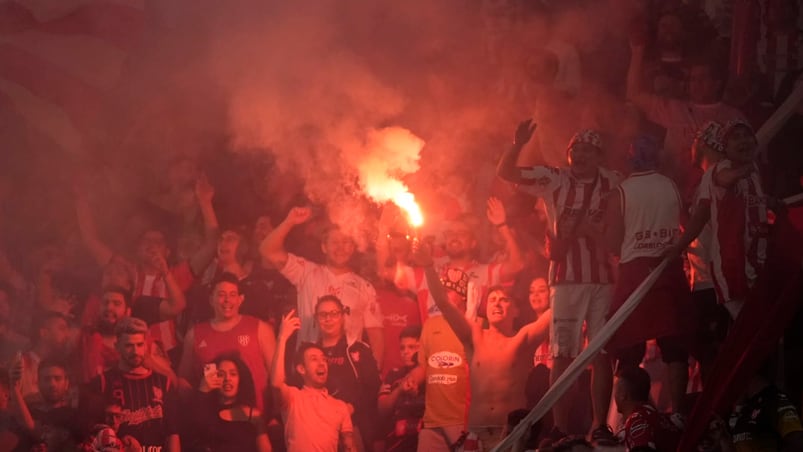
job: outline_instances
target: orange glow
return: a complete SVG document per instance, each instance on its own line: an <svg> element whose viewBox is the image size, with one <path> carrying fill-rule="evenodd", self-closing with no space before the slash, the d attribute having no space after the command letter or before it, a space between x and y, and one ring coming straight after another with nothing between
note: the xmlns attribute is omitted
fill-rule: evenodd
<svg viewBox="0 0 803 452"><path fill-rule="evenodd" d="M375 131L368 136L367 153L358 165L361 182L367 195L379 203L391 201L405 212L411 225L417 228L423 224L423 217L420 207L406 185L402 182L401 178L418 170L420 153L424 145L423 141L406 129L395 127L391 127Z"/></svg>

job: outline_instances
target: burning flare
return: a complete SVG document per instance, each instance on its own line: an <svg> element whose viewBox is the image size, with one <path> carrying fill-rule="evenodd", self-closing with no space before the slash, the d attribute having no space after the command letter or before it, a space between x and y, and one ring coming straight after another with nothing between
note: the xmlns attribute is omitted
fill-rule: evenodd
<svg viewBox="0 0 803 452"><path fill-rule="evenodd" d="M419 168L420 152L425 142L406 129L395 127L390 127L371 132L368 136L364 156L357 165L361 182L368 196L380 203L390 201L405 211L412 226L417 228L423 224L423 216L415 197L401 180L405 176L416 172Z"/></svg>

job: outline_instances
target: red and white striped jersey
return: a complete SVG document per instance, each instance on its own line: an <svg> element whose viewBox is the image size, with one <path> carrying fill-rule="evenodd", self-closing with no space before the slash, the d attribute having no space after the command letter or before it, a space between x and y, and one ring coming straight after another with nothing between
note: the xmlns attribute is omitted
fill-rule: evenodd
<svg viewBox="0 0 803 452"><path fill-rule="evenodd" d="M616 172L600 168L596 178L588 180L580 180L574 177L569 168L558 168L543 166L537 166L521 170L521 177L533 182L528 185L520 185L519 189L524 192L545 199L546 213L551 237L557 237L559 220L584 215L586 221L597 224L602 222L607 202L606 195L617 186L621 178ZM590 283L605 284L612 283L607 257L602 244L585 237L580 237L573 240L567 253L562 259L550 261L550 284L573 283ZM584 200L588 200L588 212L582 213Z"/></svg>
<svg viewBox="0 0 803 452"><path fill-rule="evenodd" d="M748 176L741 179L731 188L719 187L715 182L716 173L720 170L733 167L731 160L724 160L709 169L711 176L703 179L707 182L707 187L701 187L701 196L710 195L711 222L713 237L711 245L711 271L719 302L742 299L755 281L766 260L768 228L767 206L757 166Z"/></svg>
<svg viewBox="0 0 803 452"><path fill-rule="evenodd" d="M618 190L622 211L624 226L624 235L620 253L620 263L626 263L641 257L660 257L680 232L680 217L682 202L675 183L667 177L654 171L634 172L620 184Z"/></svg>

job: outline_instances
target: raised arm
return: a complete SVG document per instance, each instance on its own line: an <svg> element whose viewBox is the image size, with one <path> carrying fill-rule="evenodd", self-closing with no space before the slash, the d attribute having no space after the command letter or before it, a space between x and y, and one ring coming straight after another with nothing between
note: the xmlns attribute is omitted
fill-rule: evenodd
<svg viewBox="0 0 803 452"><path fill-rule="evenodd" d="M306 222L311 216L311 209L304 207L294 207L290 211L284 221L277 226L274 230L269 233L260 246L260 253L263 259L268 260L276 269L282 269L285 265L288 258L288 254L284 246L285 239L291 230L297 225Z"/></svg>
<svg viewBox="0 0 803 452"><path fill-rule="evenodd" d="M430 293L439 309L452 330L461 342L467 347L473 346L472 336L473 334L472 326L461 311L448 300L446 290L443 286L437 273L431 265L424 268L425 274Z"/></svg>
<svg viewBox="0 0 803 452"><path fill-rule="evenodd" d="M507 252L507 256L505 261L501 263L501 277L502 281L507 281L511 280L524 268L525 264L520 248L508 224L504 205L498 198L490 197L487 203L487 217L493 226L497 228L505 242L505 248Z"/></svg>
<svg viewBox="0 0 803 452"><path fill-rule="evenodd" d="M286 402L291 388L286 384L285 365L285 360L287 341L294 332L300 329L301 321L294 310L283 316L278 335L276 350L274 354L270 380L272 387L278 390L283 402Z"/></svg>
<svg viewBox="0 0 803 452"><path fill-rule="evenodd" d="M678 242L669 249L666 254L669 257L679 256L700 234L710 218L710 200L701 198L698 202Z"/></svg>
<svg viewBox="0 0 803 452"><path fill-rule="evenodd" d="M270 373L270 367L273 363L273 359L276 349L276 336L273 327L266 322L260 321L258 328L258 338L260 350L265 364L266 370Z"/></svg>
<svg viewBox="0 0 803 452"><path fill-rule="evenodd" d="M654 96L646 92L643 88L642 84L644 59L646 48L646 31L640 27L636 30L631 31L630 38L630 42L631 56L627 74L627 78L626 95L628 100L643 110L646 110L653 101Z"/></svg>
<svg viewBox="0 0 803 452"><path fill-rule="evenodd" d="M9 377L11 381L11 400L14 407L13 413L21 425L29 434L33 435L35 431L35 423L27 404L24 399L22 391L22 386L21 382L23 377L23 362L21 358L15 360L9 373Z"/></svg>
<svg viewBox="0 0 803 452"><path fill-rule="evenodd" d="M523 342L528 349L535 349L548 338L552 315L551 308L538 317L536 321L530 323L524 326L520 329L518 335L523 335Z"/></svg>
<svg viewBox="0 0 803 452"><path fill-rule="evenodd" d="M178 368L178 376L181 378L191 382L193 381L193 370L195 366L194 359L194 344L195 340L194 335L194 329L192 326L186 334L184 340L181 358Z"/></svg>
<svg viewBox="0 0 803 452"><path fill-rule="evenodd" d="M82 240L96 261L100 266L104 266L109 263L114 253L99 237L86 194L81 190L76 190L75 209L80 233Z"/></svg>
<svg viewBox="0 0 803 452"><path fill-rule="evenodd" d="M184 293L170 270L164 257L158 254L154 253L152 257L152 264L164 277L167 294L167 298L163 299L160 304L160 317L164 320L173 319L186 309L186 299Z"/></svg>
<svg viewBox="0 0 803 452"><path fill-rule="evenodd" d="M529 184L533 182L525 177L522 172L522 168L518 167L517 163L522 150L526 144L531 139L536 128L536 126L531 119L521 122L516 131L514 142L512 146L502 156L497 166L497 175L501 178L509 182L519 184Z"/></svg>
<svg viewBox="0 0 803 452"><path fill-rule="evenodd" d="M219 234L219 228L218 219L212 203L215 192L214 187L210 184L206 175L201 175L196 182L195 189L195 194L203 221L204 225L204 241L200 249L191 256L189 260L189 264L191 269L194 274L198 275L202 274L214 257L217 249L217 242Z"/></svg>

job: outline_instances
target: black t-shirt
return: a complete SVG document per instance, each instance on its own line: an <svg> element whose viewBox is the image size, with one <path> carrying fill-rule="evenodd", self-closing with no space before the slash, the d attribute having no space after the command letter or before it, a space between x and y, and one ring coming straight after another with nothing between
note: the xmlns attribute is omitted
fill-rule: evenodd
<svg viewBox="0 0 803 452"><path fill-rule="evenodd" d="M45 409L42 405L31 404L29 408L36 425L37 437L32 438L33 443L44 443L48 445L48 450L66 450L70 445L79 444L82 440L82 427L78 410L68 406L51 409Z"/></svg>
<svg viewBox="0 0 803 452"><path fill-rule="evenodd" d="M217 392L204 393L196 392L192 398L188 401L182 421L182 450L193 452L205 452L209 451L222 452L257 452L256 441L258 435L265 431L258 426L264 425L260 418L257 422L247 421L227 421L220 418L220 411L227 408L219 404Z"/></svg>
<svg viewBox="0 0 803 452"><path fill-rule="evenodd" d="M103 423L103 409L111 403L119 404L122 409L122 422L118 434L120 438L129 435L138 440L145 450L155 452L160 451L168 435L178 433L176 395L171 382L166 376L152 371L144 375L136 375L124 373L118 369L111 369L93 379L85 389L86 395L82 396L85 416L94 422Z"/></svg>

